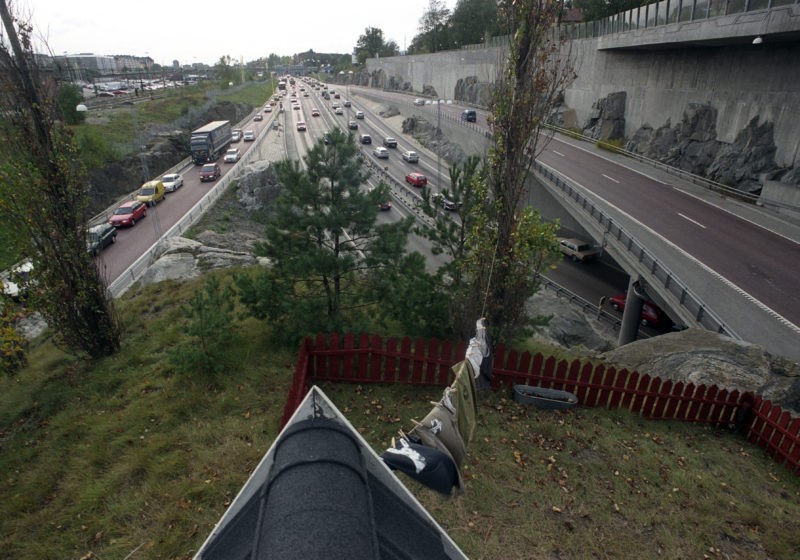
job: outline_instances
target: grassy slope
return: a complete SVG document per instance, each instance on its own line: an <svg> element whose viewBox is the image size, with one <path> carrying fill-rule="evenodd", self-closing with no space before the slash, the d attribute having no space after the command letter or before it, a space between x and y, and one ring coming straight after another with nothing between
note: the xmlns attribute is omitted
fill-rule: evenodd
<svg viewBox="0 0 800 560"><path fill-rule="evenodd" d="M129 295L118 305L127 331L122 352L92 365L66 356L45 340L31 350L31 366L12 379L0 379L0 556L20 560L79 559L91 552L98 558L123 558L141 546L130 558L190 558L274 439L293 370L294 352L269 347L269 326L245 317L238 324L243 340L232 352L233 365L218 379L176 375L166 354L185 339L180 303L187 301L196 284L166 282ZM519 406L501 394L481 394L479 430L463 472L469 485L465 494L447 499L407 481L419 498L472 559L588 558L794 558L800 546L800 481L740 438L723 431L686 424L647 421L626 413L581 409L568 413L542 412ZM396 386L327 385L322 387L379 453L387 447L393 434L425 415L440 389Z"/></svg>

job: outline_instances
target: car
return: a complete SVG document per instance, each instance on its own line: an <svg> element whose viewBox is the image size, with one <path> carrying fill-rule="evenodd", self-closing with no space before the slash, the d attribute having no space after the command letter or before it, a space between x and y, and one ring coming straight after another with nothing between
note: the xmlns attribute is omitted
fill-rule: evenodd
<svg viewBox="0 0 800 560"><path fill-rule="evenodd" d="M450 211L457 211L459 205L455 202L447 198L441 193L437 193L431 198L435 203L440 206L445 210Z"/></svg>
<svg viewBox="0 0 800 560"><path fill-rule="evenodd" d="M348 107L347 108L351 107L351 102L349 100L345 100L343 103L344 107Z"/></svg>
<svg viewBox="0 0 800 560"><path fill-rule="evenodd" d="M143 184L140 188L135 197L136 200L143 202L149 206L155 206L160 201L164 199L166 195L166 190L164 184L159 180L152 180Z"/></svg>
<svg viewBox="0 0 800 560"><path fill-rule="evenodd" d="M297 131L305 131L307 130L306 123L303 121L298 121L296 125Z"/></svg>
<svg viewBox="0 0 800 560"><path fill-rule="evenodd" d="M242 131L239 129L236 129L232 130L231 142L234 143L239 142L242 138Z"/></svg>
<svg viewBox="0 0 800 560"><path fill-rule="evenodd" d="M426 186L428 182L427 178L424 174L416 172L413 172L406 174L405 179L406 182L413 186L422 187Z"/></svg>
<svg viewBox="0 0 800 560"><path fill-rule="evenodd" d="M373 151L373 153L377 159L388 159L389 157L389 152L387 148L380 146L381 147L376 147Z"/></svg>
<svg viewBox="0 0 800 560"><path fill-rule="evenodd" d="M250 142L255 140L255 135L253 130L245 130L243 134L243 140L246 142Z"/></svg>
<svg viewBox="0 0 800 560"><path fill-rule="evenodd" d="M340 105L336 102L335 102L330 106L334 109L336 109L340 107Z"/></svg>
<svg viewBox="0 0 800 560"><path fill-rule="evenodd" d="M335 93L334 96L335 99L340 99L340 95L339 93Z"/></svg>
<svg viewBox="0 0 800 560"><path fill-rule="evenodd" d="M259 113L258 113L254 116L253 120L256 121L261 121L263 120L263 116Z"/></svg>
<svg viewBox="0 0 800 560"><path fill-rule="evenodd" d="M274 130L278 130L280 126L278 120L274 120L272 123L272 129Z"/></svg>
<svg viewBox="0 0 800 560"><path fill-rule="evenodd" d="M299 102L298 104L294 104L292 108L294 110L300 110L300 107Z"/></svg>
<svg viewBox="0 0 800 560"><path fill-rule="evenodd" d="M264 110L265 113L271 113L272 111L272 106L270 105L266 105L263 110Z"/></svg>
<svg viewBox="0 0 800 560"><path fill-rule="evenodd" d="M362 145L371 144L372 142L371 136L368 134L362 134L359 139L359 140Z"/></svg>
<svg viewBox="0 0 800 560"><path fill-rule="evenodd" d="M323 140L324 144L328 145L331 141L330 134L329 132L325 132L323 135Z"/></svg>
<svg viewBox="0 0 800 560"><path fill-rule="evenodd" d="M413 104L417 106L421 106L425 104L425 100L421 98L416 98L415 100L414 98Z"/></svg>
<svg viewBox="0 0 800 560"><path fill-rule="evenodd" d="M601 248L581 239L575 238L568 238L558 237L560 252L574 261L579 262L584 262L596 259L602 252Z"/></svg>
<svg viewBox="0 0 800 560"><path fill-rule="evenodd" d="M225 154L223 159L224 163L234 163L238 162L241 156L240 151L236 148L232 148L227 150Z"/></svg>
<svg viewBox="0 0 800 560"><path fill-rule="evenodd" d="M364 119L365 117L363 111L356 111L355 116L356 119Z"/></svg>
<svg viewBox="0 0 800 560"><path fill-rule="evenodd" d="M147 216L147 205L143 202L135 200L131 200L123 203L116 209L109 218L108 223L116 228L121 227L134 226L137 221Z"/></svg>
<svg viewBox="0 0 800 560"><path fill-rule="evenodd" d="M304 92L303 95L305 97L309 97L309 93L308 92Z"/></svg>
<svg viewBox="0 0 800 560"><path fill-rule="evenodd" d="M388 148L397 148L397 141L395 138L391 137L385 137L383 140L383 145L387 147Z"/></svg>
<svg viewBox="0 0 800 560"><path fill-rule="evenodd" d="M409 150L402 153L402 158L406 161L410 163L418 163L419 159L419 158L418 154L414 151Z"/></svg>
<svg viewBox="0 0 800 560"><path fill-rule="evenodd" d="M320 113L318 109L314 108L313 107L311 111L312 117L319 117L320 115Z"/></svg>
<svg viewBox="0 0 800 560"><path fill-rule="evenodd" d="M166 174L167 175L162 176L161 180L167 193L174 192L183 185L183 176L177 173Z"/></svg>
<svg viewBox="0 0 800 560"><path fill-rule="evenodd" d="M104 223L89 228L87 231L87 249L94 257L103 249L109 245L116 242L117 232L115 227L109 223Z"/></svg>
<svg viewBox="0 0 800 560"><path fill-rule="evenodd" d="M390 201L385 201L380 203L379 204L379 210L383 211L387 211L392 209L392 205Z"/></svg>
<svg viewBox="0 0 800 560"><path fill-rule="evenodd" d="M669 318L655 303L644 300L640 317L640 321L642 325L649 325L655 327L661 327L668 326L672 323ZM608 303L614 310L623 312L625 308L627 296L627 292L612 296L608 299Z"/></svg>
<svg viewBox="0 0 800 560"><path fill-rule="evenodd" d="M338 107L334 109L334 113L337 115L343 115L343 109L340 107Z"/></svg>
<svg viewBox="0 0 800 560"><path fill-rule="evenodd" d="M99 97L115 97L114 93L107 91L101 91L96 94L98 98Z"/></svg>
<svg viewBox="0 0 800 560"><path fill-rule="evenodd" d="M468 122L476 122L477 118L477 112L473 109L467 109L462 112L461 116L461 120Z"/></svg>
<svg viewBox="0 0 800 560"><path fill-rule="evenodd" d="M214 181L221 176L221 169L219 165L215 163L206 163L202 168L200 172L200 181L203 182L210 181Z"/></svg>
<svg viewBox="0 0 800 560"><path fill-rule="evenodd" d="M348 128L351 130L357 130L358 128L358 124L356 121L352 120L348 122Z"/></svg>

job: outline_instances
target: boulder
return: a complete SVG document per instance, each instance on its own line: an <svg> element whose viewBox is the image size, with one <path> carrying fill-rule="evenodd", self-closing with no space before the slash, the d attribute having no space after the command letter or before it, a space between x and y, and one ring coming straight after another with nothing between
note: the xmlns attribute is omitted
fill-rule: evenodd
<svg viewBox="0 0 800 560"><path fill-rule="evenodd" d="M759 174L775 170L777 166L774 158L777 150L774 140L774 124L770 122L760 123L757 115L741 130L732 144L724 145L719 151L714 160L708 167L706 173L710 178L723 184L734 185L741 189L751 192L760 190L761 184L757 179Z"/></svg>
<svg viewBox="0 0 800 560"><path fill-rule="evenodd" d="M585 312L564 298L560 298L551 291L542 289L527 301L528 311L533 315L550 317L548 324L538 329L534 336L538 340L580 353L581 349L589 351L590 355L600 352L608 351L616 346L617 334L614 330L594 319L590 311Z"/></svg>
<svg viewBox="0 0 800 560"><path fill-rule="evenodd" d="M763 347L733 340L718 334L698 329L688 329L683 331L663 335L649 339L636 341L604 353L600 357L606 365L632 370L670 380L717 386L729 390L736 389L742 392L754 392L795 413L800 413L800 365L786 358L769 354Z"/></svg>
<svg viewBox="0 0 800 560"><path fill-rule="evenodd" d="M623 91L611 93L606 97L597 101L593 106L593 111L591 116L583 127L583 131L584 135L600 140L605 140L624 139L625 135L625 107L627 94Z"/></svg>

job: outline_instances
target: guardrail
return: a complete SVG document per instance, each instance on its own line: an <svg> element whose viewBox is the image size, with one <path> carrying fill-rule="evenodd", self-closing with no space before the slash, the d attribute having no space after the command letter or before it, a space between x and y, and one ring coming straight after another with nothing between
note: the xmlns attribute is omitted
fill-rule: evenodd
<svg viewBox="0 0 800 560"><path fill-rule="evenodd" d="M685 284L679 279L677 275L661 262L628 232L607 215L566 178L554 170L535 160L532 169L538 179L557 189L573 202L573 207L582 213L583 217L593 221L603 233L605 244L612 240L618 250L627 252L642 270L647 271L649 284L656 286L670 294L679 305L691 315L696 323L708 330L726 335L735 339L742 338L728 326Z"/></svg>

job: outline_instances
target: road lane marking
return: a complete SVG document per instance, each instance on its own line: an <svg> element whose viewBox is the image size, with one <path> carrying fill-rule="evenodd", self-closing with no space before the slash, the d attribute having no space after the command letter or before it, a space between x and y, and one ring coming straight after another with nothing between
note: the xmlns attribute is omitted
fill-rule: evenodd
<svg viewBox="0 0 800 560"><path fill-rule="evenodd" d="M696 221L681 213L678 213L679 216L692 223L704 229L708 229L704 225Z"/></svg>
<svg viewBox="0 0 800 560"><path fill-rule="evenodd" d="M620 183L620 181L615 179L614 178L604 174L602 174L602 176L609 180L610 180L618 184Z"/></svg>
<svg viewBox="0 0 800 560"><path fill-rule="evenodd" d="M565 157L565 154L559 152L555 150L550 150L554 153L559 156L564 157Z"/></svg>

